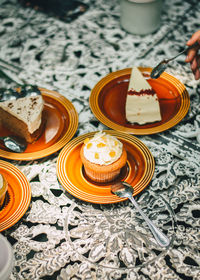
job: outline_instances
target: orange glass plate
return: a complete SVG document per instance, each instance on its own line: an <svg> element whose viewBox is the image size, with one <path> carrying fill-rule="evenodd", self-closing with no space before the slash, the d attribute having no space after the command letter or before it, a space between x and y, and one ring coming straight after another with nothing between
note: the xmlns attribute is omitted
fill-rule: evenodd
<svg viewBox="0 0 200 280"><path fill-rule="evenodd" d="M57 151L63 147L74 135L77 129L78 125L78 115L72 103L67 99L63 96L56 92L41 88L40 89L45 102L44 106L44 110L46 117L45 127L43 132L39 139L32 144L28 144L26 151L22 153L15 153L8 150L4 147L2 143L0 145L0 156L4 158L16 160L32 160L41 158L49 155ZM0 130L0 136L5 136L10 135L9 131L2 127Z"/></svg>
<svg viewBox="0 0 200 280"><path fill-rule="evenodd" d="M29 182L23 173L16 167L12 164L5 161L0 160L0 172L6 179L8 183L8 188L5 199L3 207L0 211L0 232L14 225L25 213L30 203L31 197L31 190Z"/></svg>
<svg viewBox="0 0 200 280"><path fill-rule="evenodd" d="M78 198L87 202L103 204L114 203L125 200L127 198L120 198L112 194L110 190L111 185L113 182L105 184L101 183L96 183L87 178L84 172L84 170L80 156L80 149L85 139L93 136L95 132L90 132L71 140L61 151L58 157L57 164L57 175L59 180L62 185L69 193ZM135 137L126 133L110 130L106 130L105 132L115 136L123 143L127 152L127 164L121 171L120 175L114 182L121 180L126 181L134 187L134 195L135 195L142 191L148 184L152 178L155 168L154 158L145 144Z"/></svg>
<svg viewBox="0 0 200 280"><path fill-rule="evenodd" d="M131 68L120 70L109 74L98 82L92 90L89 101L90 103L90 107L97 119L105 125L112 129L137 135L145 135L157 133L164 131L178 124L184 117L187 113L190 105L189 95L184 85L174 77L164 72L158 79L151 79L150 75L152 68L145 68L139 67L140 70L149 83L156 92L158 96L160 104L162 119L161 121L145 125L131 124L126 121L125 114L125 104L129 81L131 73Z"/></svg>

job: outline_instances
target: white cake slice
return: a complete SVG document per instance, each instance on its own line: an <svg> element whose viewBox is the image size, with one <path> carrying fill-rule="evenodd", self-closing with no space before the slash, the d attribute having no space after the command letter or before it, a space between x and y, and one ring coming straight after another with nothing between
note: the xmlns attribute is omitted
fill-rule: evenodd
<svg viewBox="0 0 200 280"><path fill-rule="evenodd" d="M136 123L141 125L143 124L156 122L161 120L160 106L156 92L152 88L137 67L133 67L132 70L128 89L125 108L126 118L128 122L132 123Z"/></svg>
<svg viewBox="0 0 200 280"><path fill-rule="evenodd" d="M41 130L42 122L42 115L44 104L43 98L41 94L36 96L28 96L12 100L7 100L0 103L0 120L4 127L10 130L14 134L26 139L27 142L31 143L38 138Z"/></svg>

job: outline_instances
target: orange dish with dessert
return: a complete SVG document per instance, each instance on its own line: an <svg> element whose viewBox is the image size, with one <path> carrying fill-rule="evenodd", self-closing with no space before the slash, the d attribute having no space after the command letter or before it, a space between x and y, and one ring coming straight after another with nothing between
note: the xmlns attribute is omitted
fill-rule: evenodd
<svg viewBox="0 0 200 280"><path fill-rule="evenodd" d="M32 143L39 138L42 132L43 128L43 117L44 119L43 113L44 103L43 98L38 88L34 86L28 86L28 85L21 88L19 92L10 89L5 91L6 92L1 92L0 107L0 120L1 124L13 134L21 137L25 139L28 143Z"/></svg>
<svg viewBox="0 0 200 280"><path fill-rule="evenodd" d="M7 190L8 186L8 184L5 178L1 173L0 176L0 211L2 206L3 206Z"/></svg>
<svg viewBox="0 0 200 280"><path fill-rule="evenodd" d="M103 183L110 182L116 178L120 173L122 167L125 166L127 159L127 154L122 142L121 142L114 136L107 134L104 132L97 132L93 137L89 139L89 138L85 139L84 143L81 148L80 154L82 162L83 163L86 175L91 179L96 182L101 182Z"/></svg>

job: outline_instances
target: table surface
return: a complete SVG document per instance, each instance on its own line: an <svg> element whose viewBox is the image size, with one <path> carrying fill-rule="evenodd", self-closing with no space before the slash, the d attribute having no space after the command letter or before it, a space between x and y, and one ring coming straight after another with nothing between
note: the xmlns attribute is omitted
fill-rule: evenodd
<svg viewBox="0 0 200 280"><path fill-rule="evenodd" d="M10 162L21 170L30 182L32 195L31 202L26 213L16 224L1 233L11 242L14 252L14 266L10 279L159 279L200 279L200 244L199 225L200 209L199 205L200 189L200 90L199 81L195 81L188 64L184 62L186 56L182 55L169 65L166 71L184 84L190 96L190 108L188 114L180 123L166 131L151 135L137 136L150 150L155 160L155 171L151 182L136 198L144 212L167 234L171 241L169 248L158 247L147 226L129 201L105 205L85 202L69 194L56 179L56 163L60 151L41 159L29 161L4 160ZM94 86L109 73L134 66L153 67L162 59L171 57L183 49L185 43L196 30L200 29L200 2L196 0L173 0L163 1L162 21L159 31L143 36L129 34L120 27L120 6L118 0L109 1L103 0L86 0L82 1L87 7L85 11L73 18L64 21L32 8L23 6L15 0L1 1L0 10L0 58L22 69L17 73L1 67L1 87L10 88L21 82L30 83L49 90L55 90L71 101L79 115L79 125L74 138L86 133L109 128L98 121L92 113L89 104L89 97Z"/></svg>

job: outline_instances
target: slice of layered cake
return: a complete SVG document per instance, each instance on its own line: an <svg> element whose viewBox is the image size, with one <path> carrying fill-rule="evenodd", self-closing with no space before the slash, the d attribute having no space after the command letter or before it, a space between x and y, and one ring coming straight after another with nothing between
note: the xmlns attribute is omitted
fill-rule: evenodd
<svg viewBox="0 0 200 280"><path fill-rule="evenodd" d="M137 67L133 67L132 70L128 90L126 100L125 110L126 116L127 121L131 123L136 123L141 125L143 124L156 122L161 120L161 117L159 101L156 93L144 77Z"/></svg>
<svg viewBox="0 0 200 280"><path fill-rule="evenodd" d="M0 100L0 118L1 124L13 134L21 137L25 139L29 143L33 143L41 134L43 126L42 116L43 114L44 103L43 98L41 94L32 89L32 94L30 87L28 88L23 88L22 92L10 91L9 93L5 92L5 93Z"/></svg>

